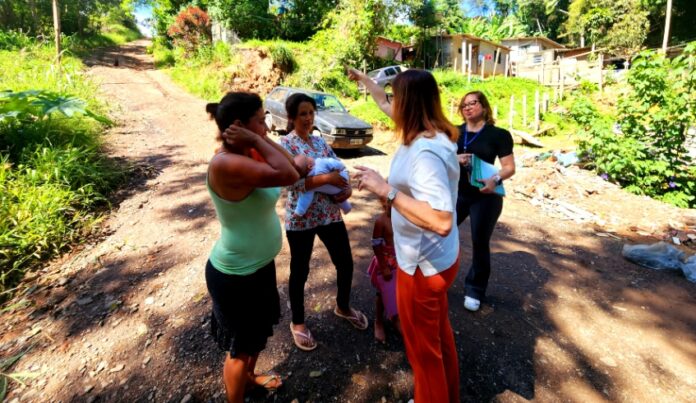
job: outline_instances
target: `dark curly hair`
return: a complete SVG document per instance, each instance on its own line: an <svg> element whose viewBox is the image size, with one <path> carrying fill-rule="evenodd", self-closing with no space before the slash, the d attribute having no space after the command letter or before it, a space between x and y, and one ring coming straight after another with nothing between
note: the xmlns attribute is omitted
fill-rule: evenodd
<svg viewBox="0 0 696 403"><path fill-rule="evenodd" d="M219 131L217 139L221 141L222 137L219 135L235 121L238 120L245 124L254 116L263 105L261 98L256 93L238 92L229 92L223 97L219 103L208 103L206 106L206 111L217 124Z"/></svg>

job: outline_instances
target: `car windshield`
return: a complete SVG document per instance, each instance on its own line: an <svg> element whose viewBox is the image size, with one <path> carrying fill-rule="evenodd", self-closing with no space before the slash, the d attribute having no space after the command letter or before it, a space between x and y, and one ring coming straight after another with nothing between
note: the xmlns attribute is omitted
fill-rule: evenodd
<svg viewBox="0 0 696 403"><path fill-rule="evenodd" d="M347 112L344 107L336 97L331 95L314 93L312 96L315 100L317 104L317 111L343 112Z"/></svg>
<svg viewBox="0 0 696 403"><path fill-rule="evenodd" d="M380 70L375 70L367 73L368 77L373 78L375 78L380 72Z"/></svg>

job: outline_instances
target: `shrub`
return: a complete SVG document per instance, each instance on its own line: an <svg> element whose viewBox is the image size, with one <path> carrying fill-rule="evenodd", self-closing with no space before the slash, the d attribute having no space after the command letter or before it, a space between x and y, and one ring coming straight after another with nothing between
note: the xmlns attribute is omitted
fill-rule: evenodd
<svg viewBox="0 0 696 403"><path fill-rule="evenodd" d="M582 93L586 94L590 94L598 90L599 89L598 85L588 80L584 79L582 80L581 80L578 86L578 90Z"/></svg>
<svg viewBox="0 0 696 403"><path fill-rule="evenodd" d="M687 129L696 122L696 72L693 67L696 62L696 42L688 45L682 55L671 60L653 51L642 52L634 62L627 80L632 90L619 101L619 115L620 129L612 130L611 126L598 119L592 120L589 127L579 144L582 155L589 160L590 166L633 193L647 195L681 207L696 207L696 170L692 165L685 146Z"/></svg>
<svg viewBox="0 0 696 403"><path fill-rule="evenodd" d="M188 7L178 14L173 24L169 27L167 32L169 37L173 40L175 46L183 48L187 54L191 54L198 48L202 46L209 45L212 37L210 20L206 12L197 7Z"/></svg>
<svg viewBox="0 0 696 403"><path fill-rule="evenodd" d="M274 65L280 69L284 74L292 74L296 70L298 65L291 51L287 48L282 45L275 45L270 48L270 52Z"/></svg>
<svg viewBox="0 0 696 403"><path fill-rule="evenodd" d="M31 39L25 34L13 31L0 31L0 49L11 50L23 48L31 45L32 43Z"/></svg>
<svg viewBox="0 0 696 403"><path fill-rule="evenodd" d="M585 97L578 97L572 102L569 112L570 117L578 123L582 128L588 129L592 122L598 118L599 116L598 112L594 104Z"/></svg>
<svg viewBox="0 0 696 403"><path fill-rule="evenodd" d="M54 51L52 47L33 43L21 51L0 50L0 88L9 90L0 93L0 300L4 300L25 271L35 267L40 261L62 251L68 245L80 239L98 218L95 208L106 204L106 194L124 180L125 171L103 155L100 149L100 134L108 121L98 114L106 108L94 98L97 87L86 79L80 61L68 55L64 57L61 71L55 69L53 63Z"/></svg>

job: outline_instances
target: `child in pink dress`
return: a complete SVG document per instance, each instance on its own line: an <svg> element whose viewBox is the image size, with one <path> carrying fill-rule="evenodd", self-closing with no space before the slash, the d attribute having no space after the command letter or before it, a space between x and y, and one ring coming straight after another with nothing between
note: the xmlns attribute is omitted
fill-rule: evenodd
<svg viewBox="0 0 696 403"><path fill-rule="evenodd" d="M384 205L384 212L376 219L373 231L372 244L375 255L372 259L367 271L373 286L377 289L375 327L375 340L384 343L386 339L383 318L391 321L400 332L396 300L396 272L397 266L393 238L390 209Z"/></svg>

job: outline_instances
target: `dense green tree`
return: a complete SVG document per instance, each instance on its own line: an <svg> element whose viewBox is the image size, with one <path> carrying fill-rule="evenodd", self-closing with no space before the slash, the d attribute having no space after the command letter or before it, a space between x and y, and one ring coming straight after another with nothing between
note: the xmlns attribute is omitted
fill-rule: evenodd
<svg viewBox="0 0 696 403"><path fill-rule="evenodd" d="M386 32L391 20L391 15L395 11L390 3L380 0L340 0L337 7L333 11L329 12L324 22L325 29L318 32L313 39L326 49L330 49L336 59L334 62L358 65L363 61L370 61L373 57L376 45L376 38Z"/></svg>
<svg viewBox="0 0 696 403"><path fill-rule="evenodd" d="M649 28L649 11L645 8L642 0L575 0L570 4L568 20L565 25L570 41L577 44L580 38L584 37L588 44L593 44L607 49L612 53L623 55L630 55L640 48L646 39Z"/></svg>
<svg viewBox="0 0 696 403"><path fill-rule="evenodd" d="M87 34L99 30L103 24L111 19L123 24L133 25L133 19L131 13L132 9L128 7L126 2L121 0L60 0L60 8L62 32L67 35L76 34ZM32 35L52 35L52 0L0 0L0 29L9 30L22 30Z"/></svg>
<svg viewBox="0 0 696 403"><path fill-rule="evenodd" d="M562 27L567 17L566 11L571 0L492 0L494 10L496 14L502 17L513 17L512 21L519 23L523 27L510 31L517 32L523 31L529 34L545 36L555 40L559 39L562 32Z"/></svg>
<svg viewBox="0 0 696 403"><path fill-rule="evenodd" d="M525 36L529 34L527 27L519 21L515 14L510 14L505 17L495 14L490 17L477 17L466 19L458 32L470 34L482 38L494 41L499 41L505 38L521 36Z"/></svg>
<svg viewBox="0 0 696 403"><path fill-rule="evenodd" d="M209 13L214 20L219 22L228 28L233 30L242 38L249 38L268 39L276 36L276 22L275 17L269 13L269 5L268 1L254 0L210 0L208 7Z"/></svg>
<svg viewBox="0 0 696 403"><path fill-rule="evenodd" d="M694 23L694 17L696 14L696 1L692 0L673 0L670 36L670 45L674 45L689 41L696 39L696 26ZM665 25L666 0L641 0L642 5L649 13L648 18L650 26L646 42L646 46L651 47L656 47L660 46L662 42Z"/></svg>
<svg viewBox="0 0 696 403"><path fill-rule="evenodd" d="M278 36L283 39L301 41L308 39L318 31L322 27L321 23L329 11L333 10L338 5L338 0L294 0L292 8L288 12L283 15L278 17L279 23L279 29Z"/></svg>
<svg viewBox="0 0 696 403"><path fill-rule="evenodd" d="M208 0L124 0L131 3L138 4L145 4L151 6L153 15L154 24L154 28L157 35L165 39L167 31L174 22L177 14L189 6L194 6L206 10L207 8Z"/></svg>

